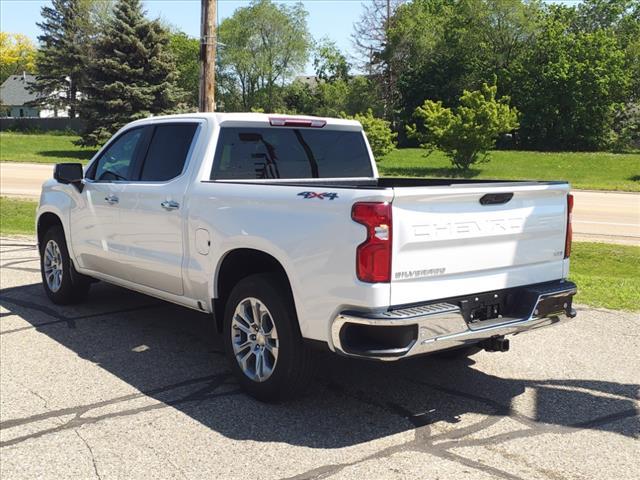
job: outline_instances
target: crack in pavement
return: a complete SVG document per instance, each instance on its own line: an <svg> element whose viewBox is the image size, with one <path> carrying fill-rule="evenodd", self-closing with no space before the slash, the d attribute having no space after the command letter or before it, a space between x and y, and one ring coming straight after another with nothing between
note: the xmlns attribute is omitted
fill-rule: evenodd
<svg viewBox="0 0 640 480"><path fill-rule="evenodd" d="M468 410L472 401L487 406L476 413L484 417L472 425L465 426L444 432L435 432L438 426L433 424L443 419L430 416L431 411L416 413L396 402L380 400L361 390L349 390L349 386L333 381L325 382L326 390L378 409L386 414L401 418L412 426L413 438L400 444L383 448L357 460L341 463L323 465L288 478L297 479L319 479L331 477L345 469L372 460L384 459L403 452L420 452L435 456L494 476L511 480L519 480L518 476L490 465L466 457L450 450L469 447L487 448L518 466L534 470L543 475L558 478L556 472L532 465L524 457L499 447L509 441L551 433L565 434L614 422L639 415L636 407L569 424L556 425L542 422L516 411L511 404L507 405L497 400L443 385L400 377L404 382L462 399ZM100 477L93 450L79 432L81 427L113 418L128 416L191 402L200 403L241 392L237 389L217 391L223 385L229 385L230 373L225 373L196 378L137 393L126 395L95 403L61 409L20 419L8 420L0 423L0 427L4 430L48 419L60 422L57 427L51 428L0 443L0 447L9 447L29 440L72 428L90 452L96 477ZM4 334L66 322L70 328L76 328L75 321L95 317L153 308L162 304L148 305L110 312L97 313L73 317L67 317L47 307L22 300L3 297L10 304L37 310L57 320L0 333ZM151 399L159 402L139 407L134 407L103 415L87 416L89 412L104 406L127 402L145 397L157 396L166 392L173 392L170 400ZM506 419L512 419L522 425L509 432L496 434L485 438L467 438L486 430ZM194 386L192 391L181 396L173 390ZM450 411L451 422L457 421L461 418ZM543 381L532 385L535 389L546 385ZM629 392L622 391L619 395L629 398ZM63 417L74 416L65 422Z"/></svg>
<svg viewBox="0 0 640 480"><path fill-rule="evenodd" d="M64 315L51 308L31 302L25 301L18 299L4 296L1 301L18 306L35 310L51 317L56 318L56 320L28 326L8 330L0 332L0 336L32 329L38 329L42 327L63 323L67 323L68 328L76 329L76 321L109 315L113 315L132 312L160 307L162 303L149 304L111 311L101 312L83 315L79 315L74 317Z"/></svg>
<svg viewBox="0 0 640 480"><path fill-rule="evenodd" d="M223 377L221 383L231 375L226 372L222 374L203 376L181 381L176 383L162 386L147 390L120 396L88 404L68 407L37 414L27 417L5 420L0 423L0 429L8 429L51 418L55 418L68 415L76 415L85 413L91 410L137 399L144 397L153 397L162 393L169 392L173 390L198 384L209 381L217 381L218 377Z"/></svg>
<svg viewBox="0 0 640 480"><path fill-rule="evenodd" d="M33 245L13 244L8 244L2 243L1 238L0 240L0 247L19 247L17 248L5 249L3 248L1 252L2 253L10 253L26 251L31 250L37 250L37 246Z"/></svg>
<svg viewBox="0 0 640 480"><path fill-rule="evenodd" d="M171 454L167 455L166 452L161 452L156 449L153 445L145 442L145 446L155 454L157 458L158 458L169 463L180 476L185 479L189 479L186 473L171 459Z"/></svg>
<svg viewBox="0 0 640 480"><path fill-rule="evenodd" d="M397 453L413 451L426 453L508 480L522 480L518 476L452 452L451 448L461 448L473 446L486 447L520 438L526 438L547 433L564 434L587 428L591 428L638 415L637 409L630 409L589 420L575 423L567 426L542 424L527 416L519 413L512 408L489 398L436 384L403 378L406 382L423 386L453 396L482 403L493 409L492 415L473 425L435 435L431 435L431 428L426 415L413 413L402 406L391 402L385 404L366 397L362 392L351 393L341 385L331 381L327 386L330 390L360 402L383 409L385 412L397 415L414 425L414 438L401 444L385 448L352 462L324 465L281 480L316 480L330 477L349 467L358 465L365 462L389 457ZM460 440L461 437L476 434L496 424L507 417L516 420L527 428L493 436L483 439ZM553 477L559 478L556 472L531 466L526 461L520 462L516 456L505 456L499 451L495 452L513 462ZM444 441L436 445L436 441Z"/></svg>
<svg viewBox="0 0 640 480"><path fill-rule="evenodd" d="M433 444L430 425L426 416L419 414L414 414L401 405L391 402L381 403L368 397L362 392L351 393L341 385L330 381L326 386L331 390L346 397L381 409L387 413L398 416L410 422L414 427L414 439L399 445L392 446L353 462L326 465L283 480L319 479L329 477L349 467L371 460L385 458L404 451L422 451L450 460L457 458L457 462L478 470L510 480L522 480L517 477L505 472L447 451ZM481 428L485 428L500 421L501 417L496 417L487 425ZM504 410L504 406L499 404L499 410ZM447 389L449 394L453 394L451 389ZM479 399L488 400L483 397L478 397ZM491 402L494 406L495 402Z"/></svg>
<svg viewBox="0 0 640 480"><path fill-rule="evenodd" d="M74 433L77 435L87 448L90 454L91 459L93 467L95 474L98 479L98 480L102 480L97 467L97 464L95 456L93 450L87 441L80 433L78 429L74 429Z"/></svg>
<svg viewBox="0 0 640 480"><path fill-rule="evenodd" d="M17 259L11 259L14 261L7 262L2 264L2 269L4 270L8 269L11 270L27 272L32 273L40 273L40 268L26 267L19 267L15 265L21 265L36 262L39 260L36 258L19 258Z"/></svg>
<svg viewBox="0 0 640 480"><path fill-rule="evenodd" d="M0 447L5 447L15 445L30 439L37 438L64 430L73 429L86 424L92 424L108 419L132 415L157 409L170 407L191 402L203 401L218 397L238 394L240 390L236 389L219 393L214 392L230 378L229 372L192 379L161 387L144 392L130 394L90 404L65 408L34 415L26 418L6 420L0 423L0 429L5 430L48 419L57 419L63 416L73 415L73 418L62 424L57 426L1 442ZM195 385L205 382L204 386L179 398L162 401L149 405L92 417L83 416L87 413L98 408L125 402L145 397L149 397L187 386Z"/></svg>

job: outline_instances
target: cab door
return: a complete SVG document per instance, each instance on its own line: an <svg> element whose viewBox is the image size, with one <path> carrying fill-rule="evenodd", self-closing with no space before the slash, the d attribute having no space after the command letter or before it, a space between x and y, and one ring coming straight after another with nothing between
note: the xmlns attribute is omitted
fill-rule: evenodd
<svg viewBox="0 0 640 480"><path fill-rule="evenodd" d="M81 268L109 275L118 278L126 278L122 263L124 259L124 247L119 241L120 218L119 197L125 184L131 180L139 157L146 151L148 133L145 127L135 127L122 132L109 143L91 165L85 175L84 188L78 199L78 205L71 209L70 218L72 235L70 239L77 260Z"/></svg>
<svg viewBox="0 0 640 480"><path fill-rule="evenodd" d="M134 181L122 185L118 193L119 203L119 227L115 237L120 250L119 255L128 279L135 283L176 295L183 295L182 265L184 253L183 233L184 227L184 197L191 178L187 173L192 146L199 123L192 121L175 121L160 122L151 127L149 146L146 153L137 166Z"/></svg>

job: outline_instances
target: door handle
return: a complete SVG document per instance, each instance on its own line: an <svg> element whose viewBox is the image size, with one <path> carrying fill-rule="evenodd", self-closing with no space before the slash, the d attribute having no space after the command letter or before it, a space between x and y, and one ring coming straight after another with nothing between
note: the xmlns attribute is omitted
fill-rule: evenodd
<svg viewBox="0 0 640 480"><path fill-rule="evenodd" d="M480 203L483 205L493 205L504 204L508 202L512 199L514 195L511 191L507 193L492 193L486 194L480 198Z"/></svg>
<svg viewBox="0 0 640 480"><path fill-rule="evenodd" d="M117 204L119 201L118 197L112 194L111 194L106 197L105 196L105 201L111 205Z"/></svg>
<svg viewBox="0 0 640 480"><path fill-rule="evenodd" d="M167 210L174 210L178 209L180 205L178 202L170 200L166 200L161 203L162 207Z"/></svg>

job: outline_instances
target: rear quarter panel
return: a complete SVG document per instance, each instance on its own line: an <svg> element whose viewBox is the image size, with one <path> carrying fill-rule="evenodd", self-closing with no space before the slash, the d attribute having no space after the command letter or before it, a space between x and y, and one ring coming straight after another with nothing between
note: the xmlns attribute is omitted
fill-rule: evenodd
<svg viewBox="0 0 640 480"><path fill-rule="evenodd" d="M346 308L374 308L389 305L389 284L365 284L357 280L355 269L355 250L366 237L365 228L351 220L351 207L357 201L392 201L392 190L364 190L328 187L268 185L215 182L198 182L188 197L188 232L204 229L210 233L211 249L208 255L199 254L190 233L188 274L192 287L202 295L206 287L210 298L217 297L216 276L224 257L237 248L252 248L269 254L279 261L287 273L293 293L302 335L307 338L329 341L330 324L337 312ZM334 199L313 197L307 198L299 193L307 191L338 194Z"/></svg>

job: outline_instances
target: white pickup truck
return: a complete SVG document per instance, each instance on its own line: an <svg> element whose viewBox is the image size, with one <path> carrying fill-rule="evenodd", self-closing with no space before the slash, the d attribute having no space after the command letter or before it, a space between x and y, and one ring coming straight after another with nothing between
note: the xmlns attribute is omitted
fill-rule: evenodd
<svg viewBox="0 0 640 480"><path fill-rule="evenodd" d="M483 348L490 351L508 350L507 336L574 318L572 299L577 287L568 280L572 199L567 182L381 178L361 124L347 120L230 113L178 115L146 119L126 125L98 152L83 171L80 164L57 164L53 178L44 184L36 217L44 289L53 303L64 304L85 299L92 281L102 280L213 315L238 381L247 392L262 400L282 399L299 392L310 379L313 347L322 347L343 355L389 361L440 351L453 355L469 355Z"/></svg>

